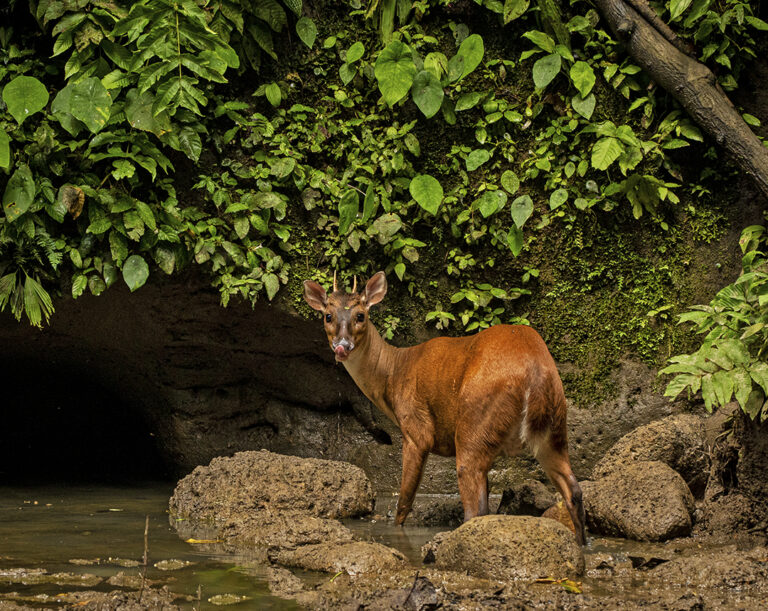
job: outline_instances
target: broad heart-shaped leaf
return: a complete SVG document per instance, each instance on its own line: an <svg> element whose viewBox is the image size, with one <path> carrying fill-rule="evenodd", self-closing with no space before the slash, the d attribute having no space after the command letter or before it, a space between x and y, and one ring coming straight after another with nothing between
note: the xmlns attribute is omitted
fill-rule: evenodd
<svg viewBox="0 0 768 611"><path fill-rule="evenodd" d="M48 102L49 94L45 87L38 79L28 76L18 76L9 82L3 90L2 97L11 116L20 124L28 117L42 110Z"/></svg>
<svg viewBox="0 0 768 611"><path fill-rule="evenodd" d="M83 122L92 133L96 133L104 127L110 116L110 108L112 104L112 97L97 77L91 77L77 83L70 83L56 95L53 105L57 112L65 112L70 114L75 118Z"/></svg>
<svg viewBox="0 0 768 611"><path fill-rule="evenodd" d="M520 183L519 179L515 172L511 170L506 170L502 175L500 181L503 188L512 196L519 189Z"/></svg>
<svg viewBox="0 0 768 611"><path fill-rule="evenodd" d="M413 81L412 92L412 97L414 102L426 118L430 118L436 114L441 107L444 95L444 92L439 80L430 71L422 70L415 77Z"/></svg>
<svg viewBox="0 0 768 611"><path fill-rule="evenodd" d="M412 179L409 188L410 194L419 205L423 209L433 215L436 214L443 199L444 191L439 181L430 175L418 175Z"/></svg>
<svg viewBox="0 0 768 611"><path fill-rule="evenodd" d="M153 106L155 99L150 91L139 94L138 89L134 88L127 92L126 96L125 111L126 119L133 128L153 133L158 137L171 130L171 124L167 112L163 111L156 115L153 112ZM57 95L55 105L59 99Z"/></svg>
<svg viewBox="0 0 768 611"><path fill-rule="evenodd" d="M364 224L374 215L378 207L378 200L372 183L370 184L366 191L363 204L363 215L362 220Z"/></svg>
<svg viewBox="0 0 768 611"><path fill-rule="evenodd" d="M456 55L463 58L463 69L460 79L473 72L481 62L484 55L484 45L482 37L477 34L472 34L462 41Z"/></svg>
<svg viewBox="0 0 768 611"><path fill-rule="evenodd" d="M468 171L473 171L485 163L490 159L490 154L487 150L483 149L476 149L470 152L466 160L466 167Z"/></svg>
<svg viewBox="0 0 768 611"><path fill-rule="evenodd" d="M586 98L583 98L579 95L574 96L571 101L573 109L581 116L588 120L590 119L594 111L596 104L596 99L594 93L590 93Z"/></svg>
<svg viewBox="0 0 768 611"><path fill-rule="evenodd" d="M591 162L593 167L600 170L606 170L624 151L624 147L617 138L609 137L603 137L595 143L592 152Z"/></svg>
<svg viewBox="0 0 768 611"><path fill-rule="evenodd" d="M413 60L411 48L397 39L388 44L381 52L375 64L374 73L379 88L386 103L391 107L405 97L412 85L417 70Z"/></svg>
<svg viewBox="0 0 768 611"><path fill-rule="evenodd" d="M593 69L587 62L581 61L577 61L570 67L570 76L574 85L581 95L582 98L586 98L591 91L595 83L596 79Z"/></svg>
<svg viewBox="0 0 768 611"><path fill-rule="evenodd" d="M480 100L483 96L483 94L479 92L473 92L467 93L459 97L455 105L455 112L458 112L469 109L475 106Z"/></svg>
<svg viewBox="0 0 768 611"><path fill-rule="evenodd" d="M507 237L507 242L510 249L512 253L515 257L518 256L522 249L524 243L523 238L522 230L516 226L510 227Z"/></svg>
<svg viewBox="0 0 768 611"><path fill-rule="evenodd" d="M339 214L339 235L346 235L359 210L359 197L357 191L353 189L348 189L342 196L339 202L338 208Z"/></svg>
<svg viewBox="0 0 768 611"><path fill-rule="evenodd" d="M8 169L10 165L10 150L9 139L8 135L5 130L0 127L0 168Z"/></svg>
<svg viewBox="0 0 768 611"><path fill-rule="evenodd" d="M534 84L537 89L543 89L560 73L562 58L558 53L552 53L536 61L533 67L533 76Z"/></svg>
<svg viewBox="0 0 768 611"><path fill-rule="evenodd" d="M144 285L149 275L149 268L144 258L139 255L131 255L124 263L122 271L124 280L132 293L133 292Z"/></svg>
<svg viewBox="0 0 768 611"><path fill-rule="evenodd" d="M493 191L486 191L473 203L474 207L480 211L484 218L487 218L501 209L507 203L507 194L501 190L495 190Z"/></svg>
<svg viewBox="0 0 768 611"><path fill-rule="evenodd" d="M511 214L513 221L518 229L522 229L523 226L532 214L534 208L532 200L529 195L522 195L514 200L511 205Z"/></svg>
<svg viewBox="0 0 768 611"><path fill-rule="evenodd" d="M505 25L523 15L528 8L531 0L505 0L502 13L504 26Z"/></svg>
<svg viewBox="0 0 768 611"><path fill-rule="evenodd" d="M346 85L353 80L357 72L357 68L346 63L339 66L339 75L341 79L343 84Z"/></svg>
<svg viewBox="0 0 768 611"><path fill-rule="evenodd" d="M346 56L346 62L350 64L354 63L361 59L364 53L365 49L363 43L358 41L353 44L347 51Z"/></svg>
<svg viewBox="0 0 768 611"><path fill-rule="evenodd" d="M550 209L554 210L566 202L568 198L568 192L565 188L560 188L551 193L549 203Z"/></svg>
<svg viewBox="0 0 768 611"><path fill-rule="evenodd" d="M393 213L386 213L376 219L366 231L370 235L376 235L378 242L383 245L389 243L397 232L402 228L402 222L399 216Z"/></svg>
<svg viewBox="0 0 768 611"><path fill-rule="evenodd" d="M317 28L313 20L307 17L301 17L296 24L296 31L299 37L305 45L311 49L315 42L317 35Z"/></svg>
<svg viewBox="0 0 768 611"><path fill-rule="evenodd" d="M2 200L3 208L8 221L12 222L29 209L34 200L35 192L35 184L29 167L25 164L19 166L19 167L9 179L4 192Z"/></svg>

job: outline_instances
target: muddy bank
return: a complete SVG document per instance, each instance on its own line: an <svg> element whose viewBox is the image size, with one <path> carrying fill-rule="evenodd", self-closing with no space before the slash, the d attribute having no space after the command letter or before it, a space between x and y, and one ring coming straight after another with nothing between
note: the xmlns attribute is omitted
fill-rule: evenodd
<svg viewBox="0 0 768 611"><path fill-rule="evenodd" d="M220 549L242 554L247 550L251 558L263 564L272 593L310 609L364 608L369 609L502 608L629 609L763 609L768 595L768 540L759 534L743 532L738 535L711 534L671 539L664 543L638 542L592 535L583 550L576 545L573 533L554 520L540 517L493 515L475 519L457 529L399 528L378 513L342 522L326 517L328 508L349 506L338 480L355 479L355 466L328 465L330 485L312 489L302 480L317 477L313 462L260 452L219 459L179 483L171 502L172 512L184 507L196 507L177 527L185 538L204 528L199 536L212 536ZM237 474L264 471L277 462L285 463L291 487L306 492L292 498L278 492L284 484L255 479L262 488L251 503L244 503L240 491L225 491L231 474L232 487L239 490L243 485ZM675 487L683 487L688 520L693 520L693 497L682 476L663 462L638 460L621 463L599 482L621 477L621 473L637 471L643 476L665 469ZM536 510L552 498L531 481L507 497L518 499L517 510ZM456 497L418 499L417 506L445 509L426 514L450 519ZM651 453L664 447L664 427L655 425L634 435L647 439ZM635 521L645 523L666 516L666 506L649 505ZM679 448L682 456L702 441L695 435ZM357 495L366 499L367 486L357 481ZM614 456L620 455L632 438L615 447ZM420 556L412 554L418 540L424 543ZM333 579L312 577L318 572L332 575ZM616 499L632 501L631 495L616 495Z"/></svg>

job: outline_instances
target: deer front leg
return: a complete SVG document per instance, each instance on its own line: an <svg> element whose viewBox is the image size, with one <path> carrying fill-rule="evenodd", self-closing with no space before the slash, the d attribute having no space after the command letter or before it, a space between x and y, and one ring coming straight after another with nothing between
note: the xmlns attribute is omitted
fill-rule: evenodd
<svg viewBox="0 0 768 611"><path fill-rule="evenodd" d="M398 525L402 525L411 509L415 494L421 479L428 452L417 447L414 443L404 436L403 441L402 474L401 484L397 507L395 523Z"/></svg>

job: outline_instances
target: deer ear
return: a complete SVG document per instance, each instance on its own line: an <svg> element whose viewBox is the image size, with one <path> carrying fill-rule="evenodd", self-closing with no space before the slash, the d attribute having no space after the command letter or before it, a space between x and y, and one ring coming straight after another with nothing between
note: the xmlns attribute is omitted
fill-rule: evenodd
<svg viewBox="0 0 768 611"><path fill-rule="evenodd" d="M313 281L308 280L303 283L304 289L303 295L305 300L311 308L320 311L324 310L324 309L327 304L327 294L324 288L317 283Z"/></svg>
<svg viewBox="0 0 768 611"><path fill-rule="evenodd" d="M369 307L381 302L386 294L388 286L384 272L380 271L369 279L365 287L364 296L366 307Z"/></svg>

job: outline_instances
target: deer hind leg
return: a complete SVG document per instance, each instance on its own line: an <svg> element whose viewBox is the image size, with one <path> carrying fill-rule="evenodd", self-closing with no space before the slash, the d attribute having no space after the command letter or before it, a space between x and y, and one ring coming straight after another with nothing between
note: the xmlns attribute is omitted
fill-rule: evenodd
<svg viewBox="0 0 768 611"><path fill-rule="evenodd" d="M465 522L477 516L487 515L489 511L488 500L489 491L487 475L490 465L485 456L479 456L457 450L457 470L459 491L464 511L464 518Z"/></svg>
<svg viewBox="0 0 768 611"><path fill-rule="evenodd" d="M404 436L403 440L402 471L401 486L397 506L395 522L398 525L402 525L411 510L416 491L420 483L426 461L428 455L427 451L420 449L414 443Z"/></svg>
<svg viewBox="0 0 768 611"><path fill-rule="evenodd" d="M563 498L574 526L577 540L582 546L585 542L585 514L582 499L582 492L579 484L571 468L566 447L561 447L558 443L553 444L550 437L534 447L534 454L544 470Z"/></svg>

